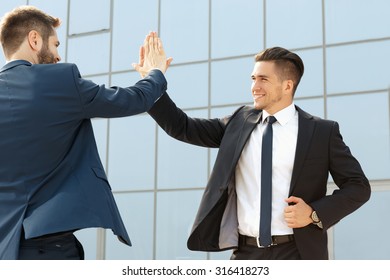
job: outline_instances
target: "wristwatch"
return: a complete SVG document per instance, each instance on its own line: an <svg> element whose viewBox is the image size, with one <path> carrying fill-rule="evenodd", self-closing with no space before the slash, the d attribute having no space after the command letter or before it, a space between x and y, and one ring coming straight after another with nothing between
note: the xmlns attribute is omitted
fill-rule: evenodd
<svg viewBox="0 0 390 280"><path fill-rule="evenodd" d="M322 223L319 218L315 210L314 209L311 215L311 219L313 220L313 224L318 226L318 227L322 229L323 228Z"/></svg>

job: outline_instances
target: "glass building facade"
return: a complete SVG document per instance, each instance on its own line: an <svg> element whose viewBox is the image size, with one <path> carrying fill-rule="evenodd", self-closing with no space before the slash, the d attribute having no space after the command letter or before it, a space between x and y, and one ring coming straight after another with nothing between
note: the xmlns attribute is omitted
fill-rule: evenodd
<svg viewBox="0 0 390 280"><path fill-rule="evenodd" d="M99 84L126 86L134 84L140 77L132 68L130 63L138 61L139 47L150 30L156 30L162 38L167 55L175 58L166 75L168 82L168 92L177 105L194 117L222 117L233 112L240 105L252 103L250 87L255 54L268 47L281 46L298 53L304 61L306 70L295 97L295 104L314 115L338 121L344 139L360 162L372 186L372 195L369 202L329 230L329 250L331 259L390 259L390 241L387 237L390 231L387 215L390 211L390 78L388 67L390 63L390 2L386 0L201 0L195 1L171 0L2 0L0 15L19 5L33 5L63 20L58 32L61 43L59 51L63 61L76 63L84 77ZM146 113L132 117L116 119L94 119L93 123L99 151L119 207L134 247L123 246L109 230L89 229L78 231L77 235L84 245L87 259L229 259L231 252L210 253L188 251L186 243L205 186L213 165L217 151L184 144L168 137ZM330 192L335 187L329 179ZM1 56L0 63L6 62Z"/></svg>

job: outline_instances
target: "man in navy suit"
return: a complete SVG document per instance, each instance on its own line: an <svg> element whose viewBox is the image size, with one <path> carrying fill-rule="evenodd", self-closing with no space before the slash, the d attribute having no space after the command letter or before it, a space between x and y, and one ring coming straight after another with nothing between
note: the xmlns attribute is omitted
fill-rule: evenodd
<svg viewBox="0 0 390 280"><path fill-rule="evenodd" d="M359 164L343 141L337 122L318 118L313 116L294 105L293 98L304 71L303 62L298 55L280 47L274 47L257 54L252 74L252 95L255 106L241 106L232 115L219 119L202 119L189 117L173 103L168 94L164 94L148 112L169 135L184 142L206 147L219 148L214 167L206 187L187 245L189 249L203 251L217 251L234 249L231 259L328 259L327 238L327 230L337 222L363 205L370 197L370 185ZM277 121L273 123L272 158L272 175L261 177L263 131L270 125L266 122L268 117ZM263 181L267 181L272 179L272 195L268 201L272 207L269 211L261 211ZM327 195L327 185L329 172L338 188L332 193ZM261 233L264 227L270 229L269 243L263 243ZM271 221L263 227L261 221L263 212L271 213Z"/></svg>
<svg viewBox="0 0 390 280"><path fill-rule="evenodd" d="M124 244L131 245L130 241L115 202L104 170L98 154L90 118L98 117L108 118L135 115L149 110L156 100L165 92L167 85L164 74L171 60L166 58L161 43L155 33L150 33L146 38L141 50L144 56L141 66L136 67L147 76L134 85L125 88L115 87L108 88L81 78L77 65L66 63L57 64L60 60L57 50L59 43L55 29L61 24L59 20L31 6L21 6L6 14L2 19L0 29L1 43L7 62L0 70L0 246L0 259L83 259L83 248L72 233L82 228L97 227L111 229Z"/></svg>

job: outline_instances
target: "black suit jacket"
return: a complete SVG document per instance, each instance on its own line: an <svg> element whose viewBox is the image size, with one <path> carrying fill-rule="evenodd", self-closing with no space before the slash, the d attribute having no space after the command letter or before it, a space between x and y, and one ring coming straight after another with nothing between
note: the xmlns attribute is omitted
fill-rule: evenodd
<svg viewBox="0 0 390 280"><path fill-rule="evenodd" d="M130 240L119 213L97 149L90 119L94 117L121 117L146 112L166 90L166 81L162 73L155 69L150 75L133 86L125 88L100 86L90 81L81 78L77 67L73 64L64 63L54 64L32 64L23 60L7 63L0 71L0 259L14 259L18 257L19 242L23 227L27 239L49 234L91 227L110 228L125 243L130 245Z"/></svg>
<svg viewBox="0 0 390 280"><path fill-rule="evenodd" d="M369 199L371 191L369 183L359 164L343 141L337 122L322 119L312 116L297 107L299 124L296 152L290 189L289 194L301 198L316 210L323 224L323 230L312 224L302 228L293 229L297 247L303 259L328 259L327 238L326 230L340 220L360 207ZM236 206L235 177L236 166L242 151L251 133L261 118L262 112L250 106L244 106L235 111L232 115L222 119L206 119L190 118L170 100L169 96L165 93L152 108L149 113L170 136L185 142L206 147L218 147L219 151L211 174L208 182L187 244L190 250L217 251L238 247L238 227ZM327 195L327 185L329 172L338 188L331 195Z"/></svg>

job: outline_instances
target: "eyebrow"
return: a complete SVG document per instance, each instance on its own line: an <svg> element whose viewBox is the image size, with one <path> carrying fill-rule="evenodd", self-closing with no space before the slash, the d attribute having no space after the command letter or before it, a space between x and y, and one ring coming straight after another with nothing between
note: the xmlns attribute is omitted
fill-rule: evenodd
<svg viewBox="0 0 390 280"><path fill-rule="evenodd" d="M269 76L260 74L258 75L256 75L252 74L251 77L253 78L257 77L264 78L269 78Z"/></svg>

